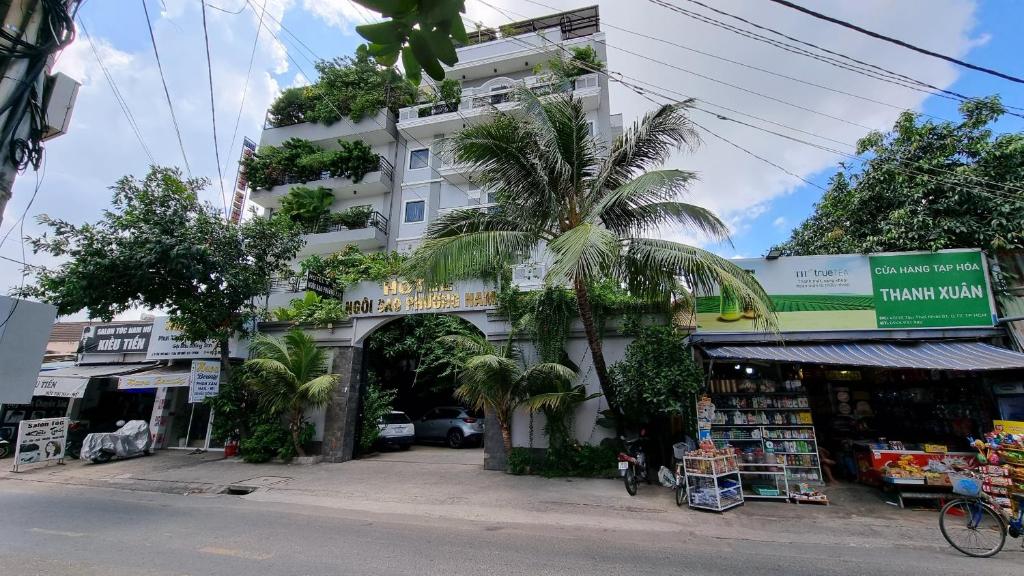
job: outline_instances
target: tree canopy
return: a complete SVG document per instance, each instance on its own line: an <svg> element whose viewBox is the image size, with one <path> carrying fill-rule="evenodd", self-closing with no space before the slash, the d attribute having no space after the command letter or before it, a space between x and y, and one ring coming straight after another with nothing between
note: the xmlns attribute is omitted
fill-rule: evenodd
<svg viewBox="0 0 1024 576"><path fill-rule="evenodd" d="M44 215L39 219L51 232L30 240L34 250L68 260L56 268L39 269L35 285L27 288L25 293L56 305L60 314L71 314L86 308L92 317L110 320L114 315L134 308L165 309L189 341L215 340L222 344L222 357L226 358L226 343L233 334L244 331L259 310L258 299L266 293L272 275L285 271L303 242L287 223L274 219L254 218L237 225L226 220L214 206L200 202L198 193L210 183L205 179L184 179L177 168L153 167L143 179L125 176L116 183L111 207L96 223L78 225Z"/></svg>
<svg viewBox="0 0 1024 576"><path fill-rule="evenodd" d="M792 236L782 247L786 253L796 255L977 248L993 251L1024 248L1024 133L995 135L991 125L1006 111L997 96L961 104L961 122L929 122L910 112L902 114L889 133L871 132L858 142L857 153L871 155L862 165L848 167L834 176L812 215L792 232Z"/></svg>

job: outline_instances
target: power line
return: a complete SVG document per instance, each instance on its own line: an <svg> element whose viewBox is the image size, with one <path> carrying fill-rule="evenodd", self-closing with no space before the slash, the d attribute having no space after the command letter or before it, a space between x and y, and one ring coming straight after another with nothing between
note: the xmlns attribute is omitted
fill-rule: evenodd
<svg viewBox="0 0 1024 576"><path fill-rule="evenodd" d="M976 65L948 56L925 49L901 40L880 34L866 29L843 20L831 17L785 0L769 0L781 5L801 12L811 16L861 33L926 55L940 59L971 69L982 72L1014 82L1024 84L1024 79L1017 77L992 69Z"/></svg>
<svg viewBox="0 0 1024 576"><path fill-rule="evenodd" d="M695 107L695 109L723 121L731 121L781 137L836 154L865 162L865 158L780 133ZM621 73L592 68L583 63L584 68L596 73L602 74L610 79L619 83L659 106L664 104L652 99L646 92L654 94L672 103L679 103L675 98L660 94L611 76L613 74L629 78ZM787 174L823 190L820 186L753 152L711 131L690 119L690 121L713 136L759 160L775 167ZM1006 194L1002 191L971 185L978 192L1001 200L1020 201L1018 197ZM928 177L943 184L961 185L961 183L943 179L927 173L906 169L898 169L906 173ZM825 140L829 138L757 117L743 112L735 111L738 113L772 123L794 131L803 132ZM1024 191L1009 184L999 183L972 176L966 178ZM511 20L507 12L492 5L484 0L479 0L484 4L502 13ZM560 50L571 56L570 52L558 43L544 39ZM929 166L925 168L944 172L958 176L963 176L954 172ZM920 163L903 160L896 160L901 163L922 166ZM685 98L690 98L688 95L680 94Z"/></svg>
<svg viewBox="0 0 1024 576"><path fill-rule="evenodd" d="M639 37L658 42L721 61L764 73L773 76L839 94L902 111L909 111L907 107L876 99L870 97L792 76L729 58L682 44L619 26L603 20L601 25L606 27ZM557 11L554 7L542 3L535 0L525 0L530 3L550 10ZM921 115L938 120L945 120L945 118L920 112ZM616 48L606 42L601 43Z"/></svg>
<svg viewBox="0 0 1024 576"><path fill-rule="evenodd" d="M960 93L941 88L906 75L889 70L796 38L746 19L712 7L695 0L686 0L715 12L737 20L759 29L767 31L782 37L837 57L843 60L817 54L790 44L769 38L761 34L733 26L717 19L673 5L663 0L647 0L652 3L685 16L760 42L766 43L780 49L810 58L878 80L906 88L956 101L972 101L976 99ZM1008 112L1008 114L1024 118L1024 115ZM1014 106L1005 105L1005 108L1022 109Z"/></svg>
<svg viewBox="0 0 1024 576"><path fill-rule="evenodd" d="M157 164L151 151L145 142L141 134L140 128L124 97L121 93L112 75L103 61L83 20L79 16L78 21L89 44L92 52L106 80L114 95L115 99L137 138L143 150L149 159L152 166Z"/></svg>
<svg viewBox="0 0 1024 576"><path fill-rule="evenodd" d="M32 265L26 262L12 258L0 255L0 260L4 260L30 268L41 268L40 266Z"/></svg>
<svg viewBox="0 0 1024 576"><path fill-rule="evenodd" d="M235 144L247 94L247 90L251 75L258 43L262 29L262 24L266 9L267 0L263 0L259 21L250 56L246 78L243 88L240 105L228 150L228 154L231 153ZM243 4L238 13L245 9L248 4Z"/></svg>
<svg viewBox="0 0 1024 576"><path fill-rule="evenodd" d="M177 121L161 61L147 5L145 0L140 0L144 9L145 17L160 76L169 110L185 165L190 178L192 174L185 149L179 125Z"/></svg>
<svg viewBox="0 0 1024 576"><path fill-rule="evenodd" d="M223 181L223 174L220 161L216 121L215 108L214 88L212 74L212 63L210 53L206 12L206 4L205 0L201 0L202 11L202 20L206 59L210 92L210 102L215 159L218 175L218 179L224 212L225 219L228 215L228 210L226 196Z"/></svg>

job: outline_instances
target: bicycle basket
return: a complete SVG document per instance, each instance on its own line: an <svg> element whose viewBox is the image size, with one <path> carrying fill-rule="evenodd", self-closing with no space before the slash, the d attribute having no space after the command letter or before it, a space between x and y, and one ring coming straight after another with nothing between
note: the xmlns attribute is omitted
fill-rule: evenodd
<svg viewBox="0 0 1024 576"><path fill-rule="evenodd" d="M952 487L954 493L965 496L974 497L980 496L982 492L982 480L968 476L953 473L949 473L949 477Z"/></svg>

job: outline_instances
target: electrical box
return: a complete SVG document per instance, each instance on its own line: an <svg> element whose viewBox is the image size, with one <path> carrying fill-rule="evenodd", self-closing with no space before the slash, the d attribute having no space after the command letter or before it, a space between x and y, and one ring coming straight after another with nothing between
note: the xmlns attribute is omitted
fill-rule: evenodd
<svg viewBox="0 0 1024 576"><path fill-rule="evenodd" d="M58 72L47 76L44 89L43 106L45 113L45 123L42 140L48 140L66 133L70 123L72 112L80 86L79 82L63 73Z"/></svg>

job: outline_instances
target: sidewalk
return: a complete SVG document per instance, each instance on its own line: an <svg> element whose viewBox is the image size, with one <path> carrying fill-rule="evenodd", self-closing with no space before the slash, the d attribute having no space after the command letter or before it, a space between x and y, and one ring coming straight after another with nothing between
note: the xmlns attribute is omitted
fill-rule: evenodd
<svg viewBox="0 0 1024 576"><path fill-rule="evenodd" d="M254 466L235 459L224 460L219 453L192 455L175 451L162 451L153 456L101 465L70 461L64 466L30 467L20 473L0 471L0 490L6 482L37 482L192 495L224 494L229 487L248 494L237 496L253 502L290 503L372 513L470 521L678 533L681 538L712 538L766 542L882 547L904 546L945 547L934 511L900 510L885 503L876 493L858 486L842 485L829 489L832 506L798 505L775 502L751 502L720 515L676 507L670 489L642 485L637 496L629 497L618 479L549 479L483 471L481 450L461 450L416 446L410 451L388 453L346 463L306 466L267 463Z"/></svg>

